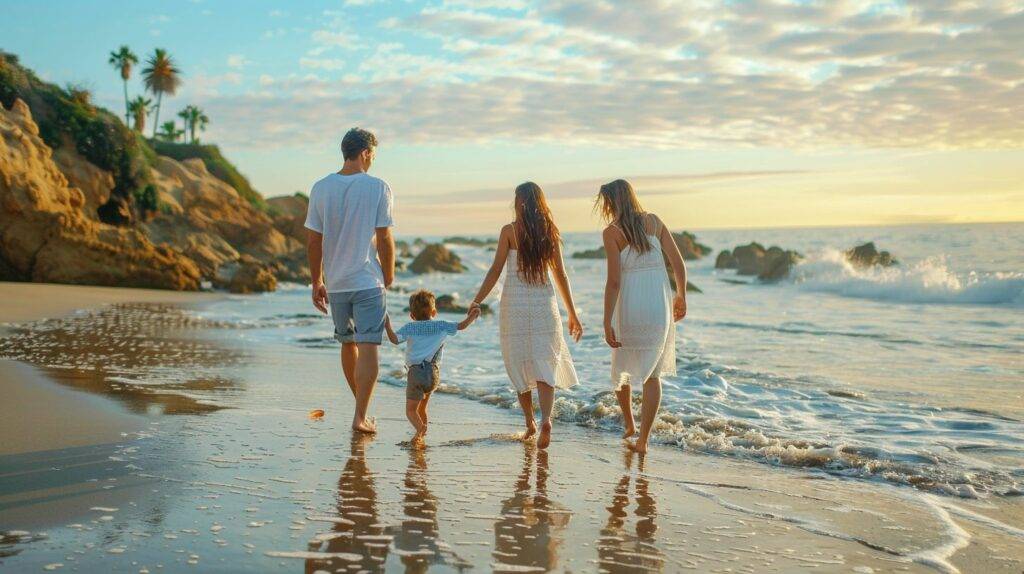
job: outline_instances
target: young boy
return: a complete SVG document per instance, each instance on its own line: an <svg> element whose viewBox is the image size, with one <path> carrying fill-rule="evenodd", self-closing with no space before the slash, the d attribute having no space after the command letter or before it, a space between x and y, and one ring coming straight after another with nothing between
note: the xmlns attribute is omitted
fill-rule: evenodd
<svg viewBox="0 0 1024 574"><path fill-rule="evenodd" d="M421 443L427 431L427 407L431 394L438 387L440 380L439 368L443 346L447 338L468 327L481 314L478 307L473 307L461 323L433 319L437 314L434 294L423 289L411 294L409 301L410 316L414 320L394 332L388 316L385 321L385 330L390 341L395 345L406 342L407 390L406 415L416 432L413 438L413 443Z"/></svg>

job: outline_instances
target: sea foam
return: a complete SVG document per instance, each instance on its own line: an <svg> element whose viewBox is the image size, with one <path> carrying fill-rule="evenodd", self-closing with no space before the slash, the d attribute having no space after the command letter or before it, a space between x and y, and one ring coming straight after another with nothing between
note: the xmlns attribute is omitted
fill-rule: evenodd
<svg viewBox="0 0 1024 574"><path fill-rule="evenodd" d="M937 256L912 263L883 267L857 268L846 259L844 253L834 248L808 253L807 259L796 267L791 274L791 280L804 290L831 293L844 296L904 303L1002 305L1024 306L1024 273L983 273L971 272L962 274L952 271L945 257Z"/></svg>

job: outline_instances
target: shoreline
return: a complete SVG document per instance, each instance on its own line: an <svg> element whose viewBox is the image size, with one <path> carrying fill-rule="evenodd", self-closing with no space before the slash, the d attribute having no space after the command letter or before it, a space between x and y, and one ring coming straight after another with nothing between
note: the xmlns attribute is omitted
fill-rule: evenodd
<svg viewBox="0 0 1024 574"><path fill-rule="evenodd" d="M18 361L0 359L0 379L4 392L3 400L0 404L0 456L100 445L120 441L125 434L145 427L145 417L130 413L110 397L78 390L48 375L37 367ZM0 282L0 342L11 325L67 316L79 311L95 310L109 305L124 303L198 304L218 300L219 294L126 288L34 283Z"/></svg>

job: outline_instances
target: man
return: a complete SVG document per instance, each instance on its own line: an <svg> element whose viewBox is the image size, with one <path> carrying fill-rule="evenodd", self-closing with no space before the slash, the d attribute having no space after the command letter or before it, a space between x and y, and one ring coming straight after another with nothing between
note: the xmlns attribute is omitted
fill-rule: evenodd
<svg viewBox="0 0 1024 574"><path fill-rule="evenodd" d="M378 350L384 335L386 289L393 282L395 249L392 234L392 193L386 182L367 173L373 161L377 140L371 132L354 127L344 137L341 144L344 161L342 169L316 182L311 191L305 227L308 231L308 257L312 280L312 302L319 311L326 314L329 305L335 328L335 338L342 344L341 361L344 376L355 398L355 410L352 427L355 432L375 433L375 422L367 416L379 369Z"/></svg>

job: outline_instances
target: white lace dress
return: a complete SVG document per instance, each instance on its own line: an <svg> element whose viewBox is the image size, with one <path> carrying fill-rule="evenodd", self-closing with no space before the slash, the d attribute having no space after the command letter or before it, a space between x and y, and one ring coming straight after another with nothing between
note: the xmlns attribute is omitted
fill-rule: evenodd
<svg viewBox="0 0 1024 574"><path fill-rule="evenodd" d="M520 394L534 389L539 380L557 388L565 389L576 385L578 381L573 362L563 335L562 324L554 290L550 278L542 284L529 284L522 280L518 271L517 250L511 249L508 254L505 272L505 278L499 304L500 320L500 338L503 358L509 378L516 393Z"/></svg>
<svg viewBox="0 0 1024 574"><path fill-rule="evenodd" d="M650 378L676 374L675 347L675 331L672 313L672 293L658 237L654 235L648 235L652 248L646 253L640 254L628 246L620 252L621 276L621 286L612 324L621 347L612 349L612 381L615 389L624 384L641 385Z"/></svg>

